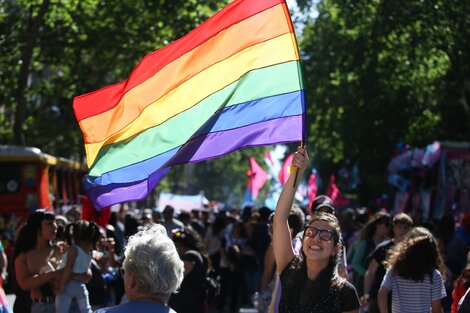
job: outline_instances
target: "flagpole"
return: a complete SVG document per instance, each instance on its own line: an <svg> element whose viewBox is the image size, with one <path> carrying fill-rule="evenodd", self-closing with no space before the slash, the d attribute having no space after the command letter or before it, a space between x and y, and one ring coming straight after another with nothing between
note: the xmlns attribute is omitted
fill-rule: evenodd
<svg viewBox="0 0 470 313"><path fill-rule="evenodd" d="M292 20L293 19L289 18L289 22L291 29L292 27L293 39L294 43L298 50L299 66L300 75L299 75L301 82L300 80L301 85L303 88L303 96L305 101L302 103L306 104L305 89L305 83L303 75L303 71L302 69L303 63L301 58L300 53L297 37L295 32L295 28L293 24ZM304 108L303 125L301 147L305 148L305 144L307 140L306 121L307 123L307 109L306 107ZM299 169L298 167L296 170L293 186L294 190L296 187L298 177ZM286 2L284 0L284 4L287 11L288 16L290 17L290 13Z"/></svg>
<svg viewBox="0 0 470 313"><path fill-rule="evenodd" d="M299 167L296 167L296 171L294 180L293 185L294 190L296 187L299 171ZM304 148L305 148L305 145L303 140L301 143L301 147Z"/></svg>

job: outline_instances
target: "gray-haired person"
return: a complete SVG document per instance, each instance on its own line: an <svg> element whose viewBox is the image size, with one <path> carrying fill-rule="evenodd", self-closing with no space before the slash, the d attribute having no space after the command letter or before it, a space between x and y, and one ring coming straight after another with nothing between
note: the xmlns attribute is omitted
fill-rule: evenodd
<svg viewBox="0 0 470 313"><path fill-rule="evenodd" d="M184 266L180 258L173 242L167 235L166 229L162 225L156 224L143 230L130 237L125 248L125 257L121 269L121 273L123 277L125 293L129 302L115 306L97 310L96 313L117 313L132 312L136 313L143 312L163 313L176 312L166 305L170 295L178 289L183 279L184 271Z"/></svg>

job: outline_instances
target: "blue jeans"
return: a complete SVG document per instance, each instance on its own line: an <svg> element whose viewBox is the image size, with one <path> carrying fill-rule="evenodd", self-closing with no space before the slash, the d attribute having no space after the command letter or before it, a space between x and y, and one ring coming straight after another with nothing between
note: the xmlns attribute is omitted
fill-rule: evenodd
<svg viewBox="0 0 470 313"><path fill-rule="evenodd" d="M55 313L55 308L54 303L33 303L31 307L31 313Z"/></svg>
<svg viewBox="0 0 470 313"><path fill-rule="evenodd" d="M89 303L88 291L84 283L80 282L76 280L70 280L66 285L64 289L60 294L56 296L55 307L56 305L56 313L66 313L70 312L72 300L75 300L81 313L92 313L90 302Z"/></svg>

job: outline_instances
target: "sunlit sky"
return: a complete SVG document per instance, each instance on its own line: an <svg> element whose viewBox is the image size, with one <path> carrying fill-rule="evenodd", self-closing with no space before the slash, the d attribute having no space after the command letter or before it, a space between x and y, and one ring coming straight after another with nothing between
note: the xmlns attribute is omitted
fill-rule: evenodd
<svg viewBox="0 0 470 313"><path fill-rule="evenodd" d="M305 21L306 17L307 16L302 15L299 11L296 0L286 0L288 6L290 11L291 11L292 15L291 17L295 24L296 32L297 36L300 36L303 28L303 21ZM312 18L316 18L318 16L318 12L316 8L316 4L317 4L319 0L316 0L310 9L308 16Z"/></svg>

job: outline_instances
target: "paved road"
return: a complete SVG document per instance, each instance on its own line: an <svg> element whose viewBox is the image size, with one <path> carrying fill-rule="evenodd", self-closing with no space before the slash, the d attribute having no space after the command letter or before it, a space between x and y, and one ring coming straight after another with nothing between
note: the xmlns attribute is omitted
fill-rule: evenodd
<svg viewBox="0 0 470 313"><path fill-rule="evenodd" d="M13 306L15 299L15 295L13 294L7 294L6 296L8 303L11 308L13 308Z"/></svg>

